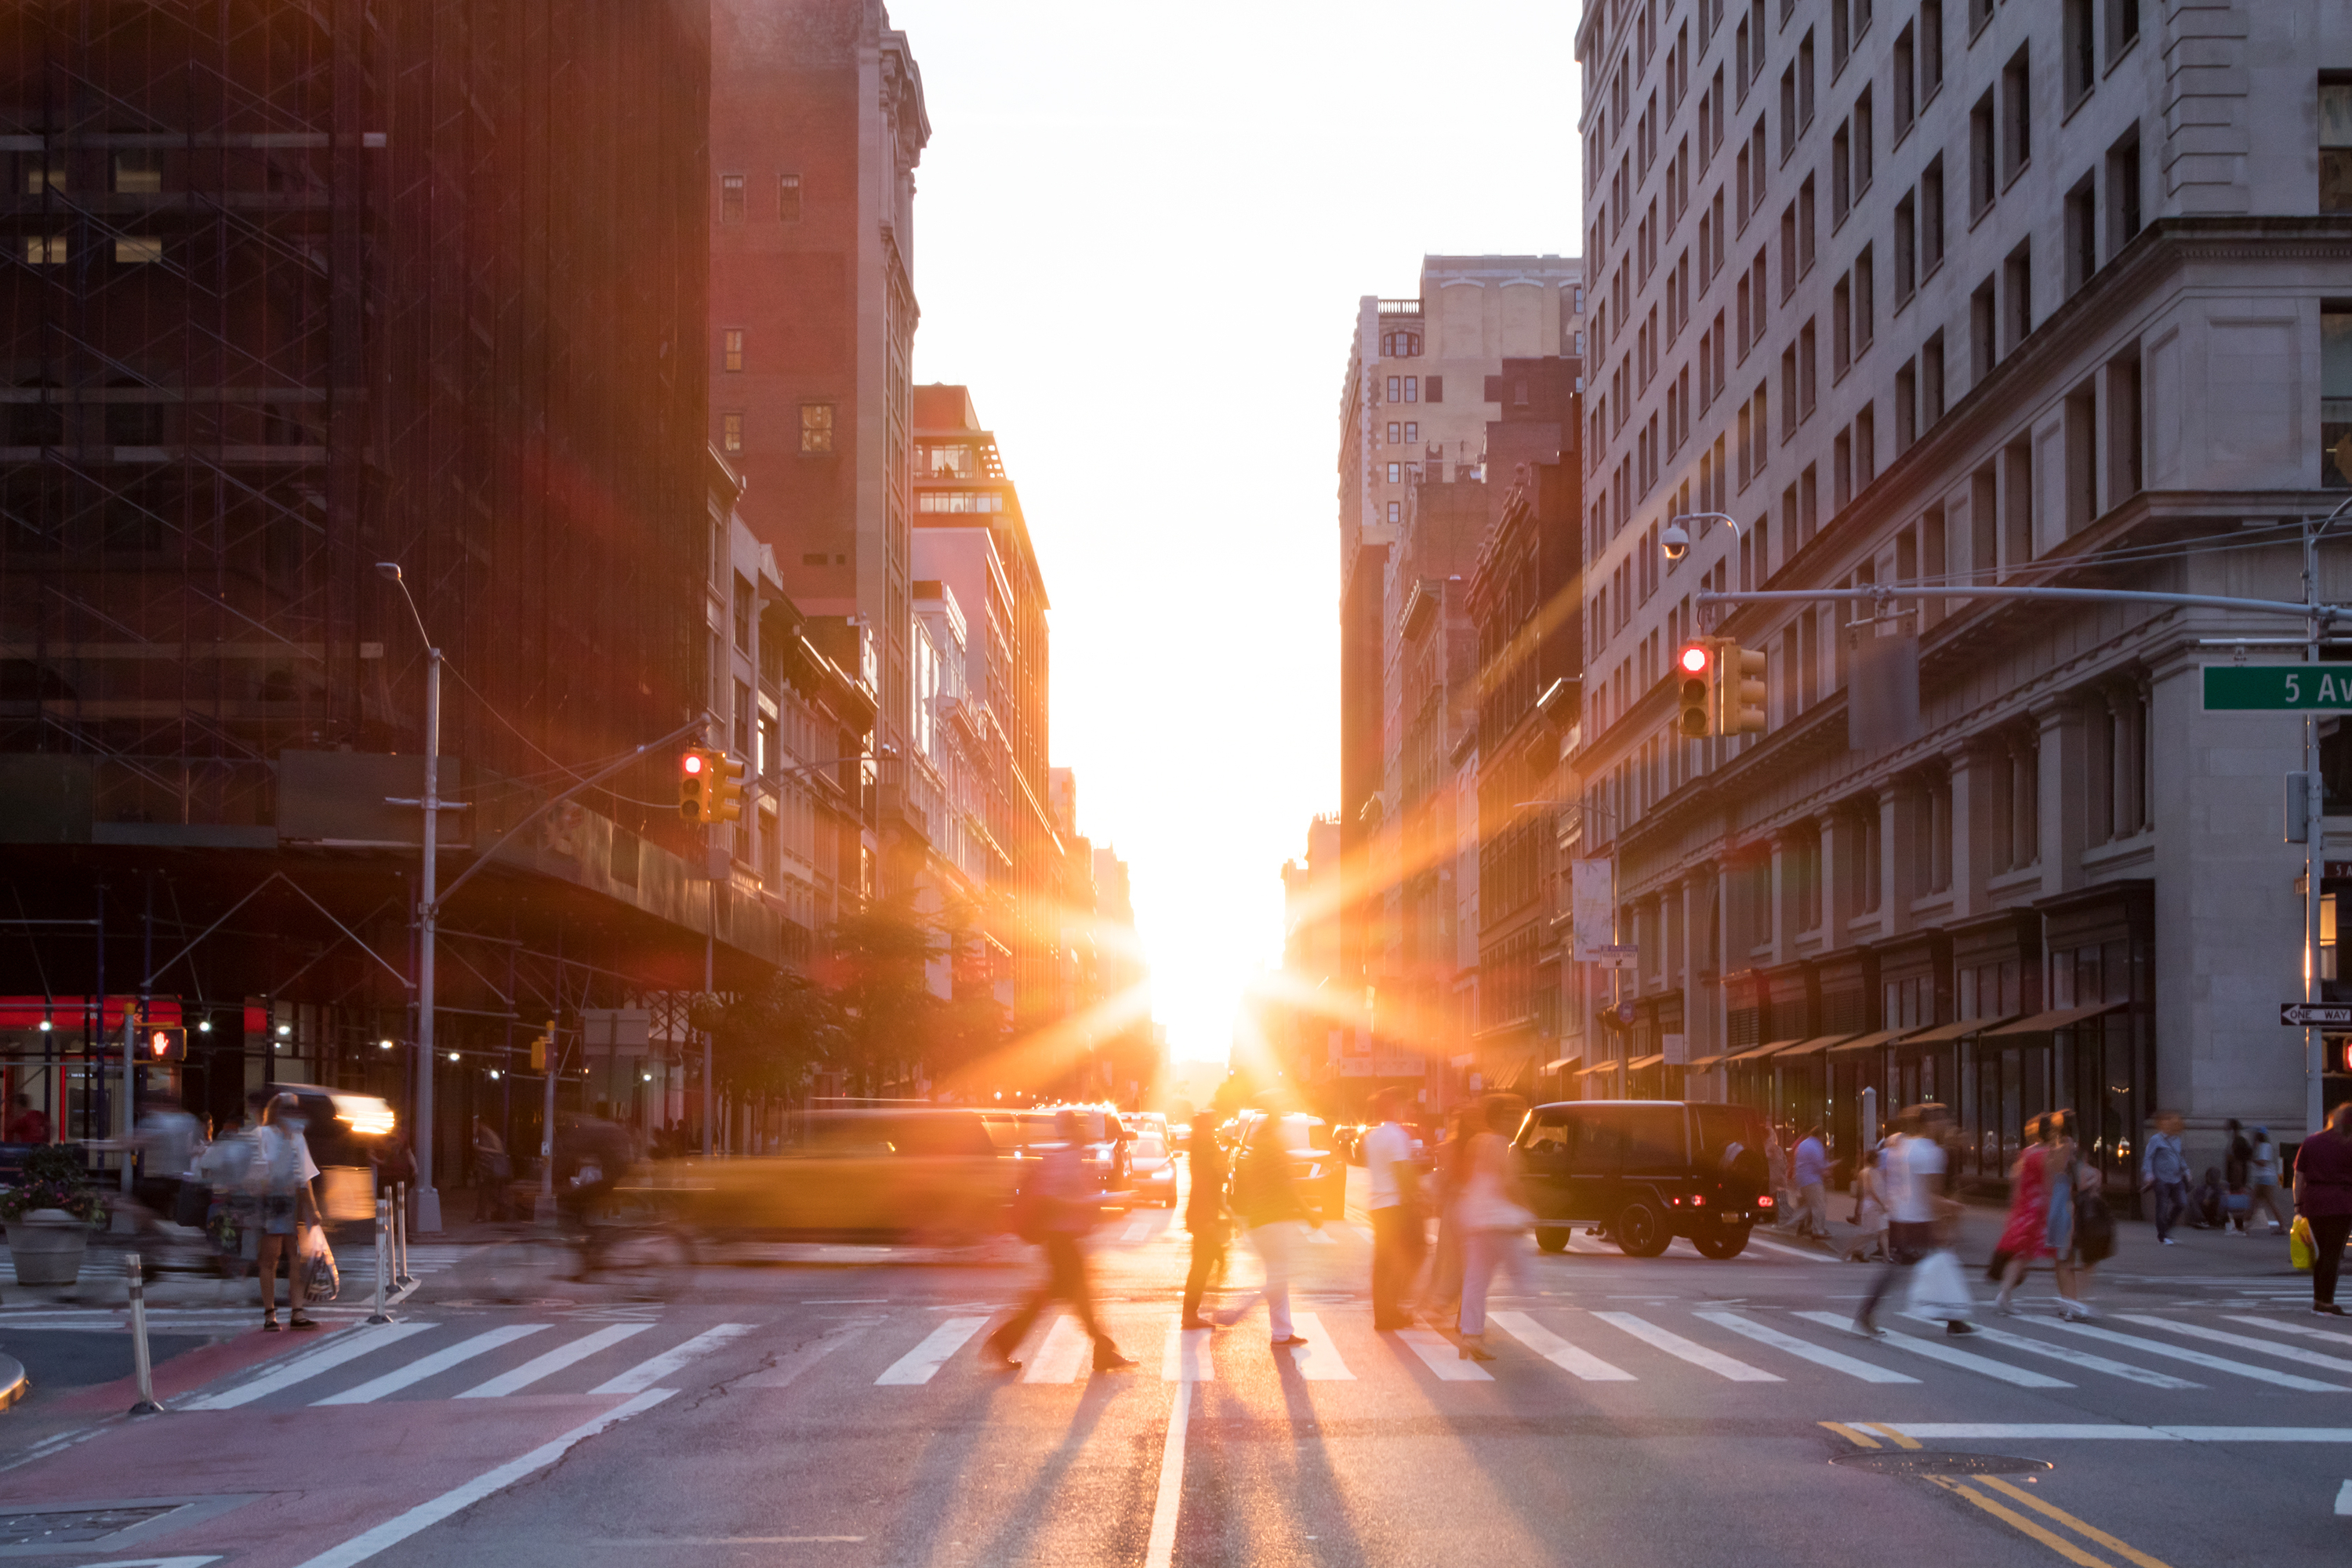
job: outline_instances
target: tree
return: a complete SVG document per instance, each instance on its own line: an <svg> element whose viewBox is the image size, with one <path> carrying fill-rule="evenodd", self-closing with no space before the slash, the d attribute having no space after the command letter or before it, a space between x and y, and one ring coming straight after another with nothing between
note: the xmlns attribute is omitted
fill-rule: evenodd
<svg viewBox="0 0 2352 1568"><path fill-rule="evenodd" d="M732 1096L789 1100L805 1087L814 1069L839 1055L844 1037L842 1013L834 996L805 974L785 970L775 974L761 989L727 997L703 996L695 1001L689 1021L711 1037L714 1074L720 1087Z"/></svg>
<svg viewBox="0 0 2352 1568"><path fill-rule="evenodd" d="M845 1070L853 1094L872 1094L908 1079L930 1059L940 1000L929 991L928 967L940 952L931 925L903 899L890 899L839 919L833 929L830 966L837 980L833 993L843 1017L842 1051L835 1063Z"/></svg>

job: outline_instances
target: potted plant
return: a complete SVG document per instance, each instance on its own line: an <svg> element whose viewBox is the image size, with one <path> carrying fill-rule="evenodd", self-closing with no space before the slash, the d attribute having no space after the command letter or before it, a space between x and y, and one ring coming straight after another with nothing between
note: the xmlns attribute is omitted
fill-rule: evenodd
<svg viewBox="0 0 2352 1568"><path fill-rule="evenodd" d="M18 1184L0 1190L0 1221L5 1226L17 1282L22 1285L70 1285L77 1281L90 1230L106 1223L108 1212L76 1152L63 1145L44 1145L27 1152Z"/></svg>

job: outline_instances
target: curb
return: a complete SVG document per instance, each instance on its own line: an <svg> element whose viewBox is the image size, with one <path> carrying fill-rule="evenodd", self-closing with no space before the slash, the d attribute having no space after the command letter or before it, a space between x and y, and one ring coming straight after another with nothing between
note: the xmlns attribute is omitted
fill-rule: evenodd
<svg viewBox="0 0 2352 1568"><path fill-rule="evenodd" d="M12 1405L26 1396L29 1390L28 1377L23 1364L13 1357L0 1353L0 1410Z"/></svg>

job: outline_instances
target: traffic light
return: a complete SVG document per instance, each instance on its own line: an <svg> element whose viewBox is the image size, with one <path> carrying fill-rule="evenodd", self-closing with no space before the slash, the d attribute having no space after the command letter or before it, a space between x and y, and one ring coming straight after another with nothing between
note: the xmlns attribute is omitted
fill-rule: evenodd
<svg viewBox="0 0 2352 1568"><path fill-rule="evenodd" d="M186 1030L179 1027L151 1027L142 1031L142 1037L143 1045L142 1059L149 1062L181 1062L186 1060Z"/></svg>
<svg viewBox="0 0 2352 1568"><path fill-rule="evenodd" d="M677 790L678 814L689 825L700 825L714 819L712 809L717 769L715 765L716 753L702 748L690 748L681 755Z"/></svg>
<svg viewBox="0 0 2352 1568"><path fill-rule="evenodd" d="M1697 639L1685 645L1677 654L1678 732L1685 738L1702 738L1714 733L1713 672L1717 658L1713 639Z"/></svg>
<svg viewBox="0 0 2352 1568"><path fill-rule="evenodd" d="M1763 732L1769 727L1766 710L1768 658L1764 651L1740 648L1731 638L1716 639L1716 733L1728 735Z"/></svg>
<svg viewBox="0 0 2352 1568"><path fill-rule="evenodd" d="M550 1046L555 1031L555 1021L551 1019L546 1022L545 1031L531 1040L529 1048L530 1069L536 1074L546 1072Z"/></svg>
<svg viewBox="0 0 2352 1568"><path fill-rule="evenodd" d="M747 772L746 761L724 752L709 752L712 766L709 792L708 798L709 820L721 823L740 820L742 815L744 790L743 784Z"/></svg>

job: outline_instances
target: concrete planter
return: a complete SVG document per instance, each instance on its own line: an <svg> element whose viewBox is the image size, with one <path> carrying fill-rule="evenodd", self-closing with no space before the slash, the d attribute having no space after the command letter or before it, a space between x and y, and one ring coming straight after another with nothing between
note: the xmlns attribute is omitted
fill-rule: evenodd
<svg viewBox="0 0 2352 1568"><path fill-rule="evenodd" d="M77 1282L91 1227L61 1209L32 1210L21 1219L5 1223L5 1231L17 1283L27 1286L71 1285Z"/></svg>

